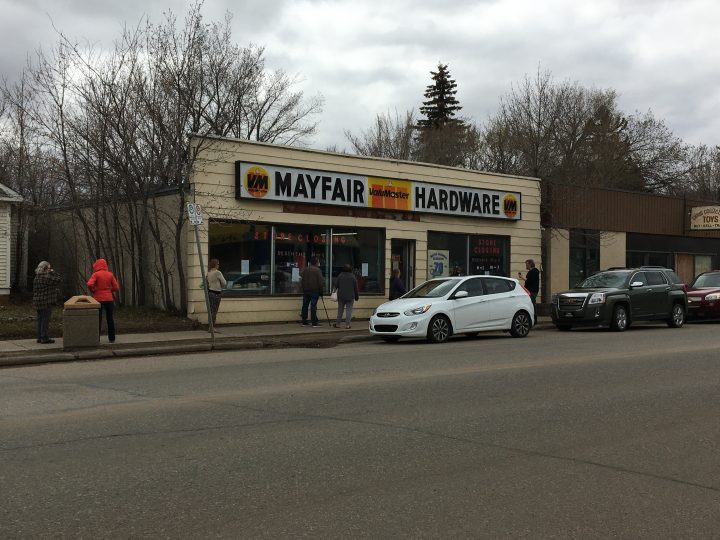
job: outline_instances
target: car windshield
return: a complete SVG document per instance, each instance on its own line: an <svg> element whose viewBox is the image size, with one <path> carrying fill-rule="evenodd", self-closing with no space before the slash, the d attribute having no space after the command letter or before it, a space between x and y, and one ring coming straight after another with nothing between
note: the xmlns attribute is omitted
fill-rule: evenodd
<svg viewBox="0 0 720 540"><path fill-rule="evenodd" d="M428 281L417 287L406 294L402 298L435 298L444 296L450 292L458 283L458 280L434 280Z"/></svg>
<svg viewBox="0 0 720 540"><path fill-rule="evenodd" d="M701 288L716 287L720 287L720 273L705 274L699 275L691 285L692 288Z"/></svg>
<svg viewBox="0 0 720 540"><path fill-rule="evenodd" d="M623 286L630 272L628 271L613 271L611 272L601 272L587 278L576 287L582 289L599 288L619 288Z"/></svg>

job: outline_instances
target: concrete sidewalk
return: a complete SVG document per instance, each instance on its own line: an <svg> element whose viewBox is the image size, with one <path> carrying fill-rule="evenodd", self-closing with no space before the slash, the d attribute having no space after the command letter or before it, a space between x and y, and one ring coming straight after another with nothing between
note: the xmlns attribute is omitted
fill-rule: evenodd
<svg viewBox="0 0 720 540"><path fill-rule="evenodd" d="M64 350L62 338L55 338L54 344L40 344L34 339L0 341L0 367L55 362L138 356L206 352L213 350L233 350L296 347L331 347L343 343L378 339L369 334L367 320L354 321L351 329L336 329L326 323L318 327L309 327L294 323L284 323L222 326L217 329L214 342L207 330L132 334L119 334L113 344L107 343L107 336L102 336L100 346L95 348ZM552 326L549 317L539 317L537 331Z"/></svg>

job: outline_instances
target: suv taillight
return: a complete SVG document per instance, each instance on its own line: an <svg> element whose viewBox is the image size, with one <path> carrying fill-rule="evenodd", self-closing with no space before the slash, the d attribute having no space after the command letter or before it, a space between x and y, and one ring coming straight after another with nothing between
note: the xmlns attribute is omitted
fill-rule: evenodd
<svg viewBox="0 0 720 540"><path fill-rule="evenodd" d="M525 287L521 285L522 288L528 296L532 296L529 290Z"/></svg>

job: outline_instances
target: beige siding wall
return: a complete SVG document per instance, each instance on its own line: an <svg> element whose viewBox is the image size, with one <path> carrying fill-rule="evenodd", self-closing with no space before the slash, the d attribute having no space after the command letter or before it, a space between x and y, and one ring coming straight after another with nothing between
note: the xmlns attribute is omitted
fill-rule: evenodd
<svg viewBox="0 0 720 540"><path fill-rule="evenodd" d="M541 250L539 215L540 196L538 180L411 163L365 158L231 140L214 139L210 142L204 140L198 150L192 177L196 201L202 204L205 219L200 231L203 262L208 263L208 219L239 220L284 224L317 224L363 228L383 228L386 236L384 278L386 284L390 271L390 247L392 239L410 239L416 241L416 284L427 278L427 231L511 236L510 275L515 277L519 271L525 271L524 261L529 258L540 260ZM291 167L333 171L388 178L405 179L480 188L521 192L523 220L515 221L463 218L446 215L419 214L419 221L305 214L284 212L282 202L235 200L235 164L237 160ZM223 298L217 323L241 323L297 320L301 301L297 296L271 298ZM193 228L188 226L187 242L188 296L188 317L207 320ZM356 303L354 313L359 318L368 318L375 307L386 300L386 296L364 296ZM336 306L328 302L328 311Z"/></svg>
<svg viewBox="0 0 720 540"><path fill-rule="evenodd" d="M549 279L550 289L545 297L549 299L551 295L569 289L569 230L563 229L548 229L549 241L548 241L550 253L550 275Z"/></svg>
<svg viewBox="0 0 720 540"><path fill-rule="evenodd" d="M626 233L620 232L602 231L600 237L600 269L606 269L610 267L621 267L626 265Z"/></svg>

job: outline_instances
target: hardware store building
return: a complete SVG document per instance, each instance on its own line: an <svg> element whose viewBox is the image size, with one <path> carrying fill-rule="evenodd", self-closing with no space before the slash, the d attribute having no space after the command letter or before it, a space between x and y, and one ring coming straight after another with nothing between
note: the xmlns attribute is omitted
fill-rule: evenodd
<svg viewBox="0 0 720 540"><path fill-rule="evenodd" d="M525 271L525 259L540 259L541 243L540 218L540 188L538 179L486 173L418 163L344 155L223 138L193 138L196 155L191 180L194 202L201 204L204 220L199 231L203 261L217 257L228 283L218 317L218 324L298 320L301 292L300 273L313 255L318 256L328 292L334 279L346 263L351 265L360 286L360 300L355 307L356 317L368 318L375 307L386 300L391 270L399 269L408 289L429 278L459 273L513 276ZM188 317L206 320L207 316L193 228L187 228ZM326 300L332 318L336 306Z"/></svg>

